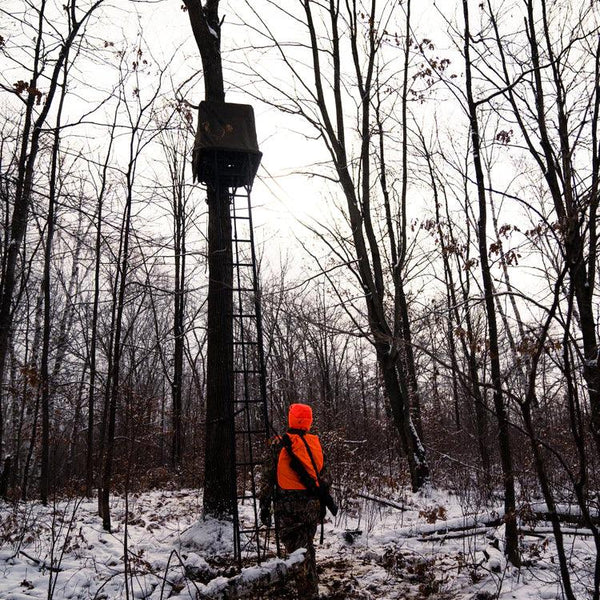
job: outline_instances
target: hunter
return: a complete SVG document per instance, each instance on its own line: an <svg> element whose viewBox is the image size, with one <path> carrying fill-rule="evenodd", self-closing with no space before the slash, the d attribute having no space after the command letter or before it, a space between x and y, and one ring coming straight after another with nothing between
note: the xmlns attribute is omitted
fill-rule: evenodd
<svg viewBox="0 0 600 600"><path fill-rule="evenodd" d="M271 501L273 501L276 527L280 540L289 554L302 547L307 550L306 558L296 577L296 584L299 600L315 600L319 598L318 587L318 579L313 540L319 521L323 520L326 508L336 515L337 509L329 493L329 485L323 473L324 457L318 436L308 433L312 424L312 408L305 404L292 404L289 409L288 420L289 428L283 436L276 436L272 443L273 450L271 463L267 468L260 496L260 521L268 527L271 523Z"/></svg>

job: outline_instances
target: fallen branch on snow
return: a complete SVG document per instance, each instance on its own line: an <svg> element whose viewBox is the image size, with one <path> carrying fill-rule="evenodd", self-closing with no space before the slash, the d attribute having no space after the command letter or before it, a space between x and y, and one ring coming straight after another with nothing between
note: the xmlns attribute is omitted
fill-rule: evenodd
<svg viewBox="0 0 600 600"><path fill-rule="evenodd" d="M61 568L52 566L47 564L46 562L32 556L28 554L23 550L19 550L18 553L24 556L28 559L33 562L41 569L46 569L52 572L61 572L62 570Z"/></svg>
<svg viewBox="0 0 600 600"><path fill-rule="evenodd" d="M574 513L573 507L565 505L559 505L557 508L557 514L561 523L566 523L574 525L584 526L588 525L583 516L577 508ZM551 514L546 509L545 505L540 505L543 507L539 510L534 510L533 514L538 520L551 522ZM600 525L600 518L596 515L591 515L590 518L593 525Z"/></svg>
<svg viewBox="0 0 600 600"><path fill-rule="evenodd" d="M365 499L371 501L403 511L406 511L407 509L404 505L392 500L379 497L368 494L362 493L355 493L354 496Z"/></svg>
<svg viewBox="0 0 600 600"><path fill-rule="evenodd" d="M369 494L360 492L355 492L351 491L350 493L352 497L360 498L375 502L376 503L403 511L409 510L404 506L405 505L390 499L383 498ZM344 494L344 490L338 486L331 486L334 490L343 494Z"/></svg>

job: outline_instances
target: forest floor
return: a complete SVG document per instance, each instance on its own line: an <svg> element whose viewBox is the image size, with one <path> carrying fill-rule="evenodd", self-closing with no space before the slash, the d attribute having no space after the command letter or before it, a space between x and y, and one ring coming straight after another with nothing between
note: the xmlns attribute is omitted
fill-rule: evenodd
<svg viewBox="0 0 600 600"><path fill-rule="evenodd" d="M231 529L219 522L201 519L201 498L197 490L159 491L130 495L128 501L129 519L125 525L125 498L115 497L112 502L113 533L104 532L96 512L96 502L83 499L61 500L46 508L35 502L0 504L0 598L7 600L37 598L110 600L128 598L195 600L198 592L206 592L216 577L233 577ZM502 547L502 529L482 525L495 512L475 506L474 502L436 489L425 493L396 495L396 508L366 498L346 499L336 520L326 519L324 545L315 538L322 596L331 600L372 599L390 600L433 599L490 600L496 598L526 600L563 598L552 534L547 523L527 521L527 534L522 536L523 568L516 569L507 564L497 546ZM584 530L566 529L570 566L577 598L589 598L595 558L592 540ZM293 599L293 586L276 588L262 598ZM457 530L461 523L476 526L468 532ZM251 578L251 568L242 573Z"/></svg>

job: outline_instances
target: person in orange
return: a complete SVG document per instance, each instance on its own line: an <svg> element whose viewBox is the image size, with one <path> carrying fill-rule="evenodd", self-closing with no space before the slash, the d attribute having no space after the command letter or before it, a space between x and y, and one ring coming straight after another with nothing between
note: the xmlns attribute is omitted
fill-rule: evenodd
<svg viewBox="0 0 600 600"><path fill-rule="evenodd" d="M274 512L279 538L288 553L304 547L307 551L307 556L296 578L296 584L299 600L315 600L319 598L318 589L318 579L313 539L320 521L324 515L324 506L321 492L328 486L323 475L324 458L322 449L318 436L308 433L312 424L312 408L305 404L292 404L289 409L287 433L274 439L273 444L273 461L267 472L260 495L260 518L264 525L271 526L271 501L273 501Z"/></svg>

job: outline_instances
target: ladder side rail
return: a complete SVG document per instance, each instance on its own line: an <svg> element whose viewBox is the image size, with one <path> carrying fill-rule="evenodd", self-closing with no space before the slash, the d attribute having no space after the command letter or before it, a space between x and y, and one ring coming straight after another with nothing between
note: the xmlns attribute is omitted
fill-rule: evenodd
<svg viewBox="0 0 600 600"><path fill-rule="evenodd" d="M238 377L234 373L234 391L232 408L233 408L232 420L233 428L234 450L235 490L233 502L235 505L235 512L238 513L238 495L237 482L238 466L239 462L237 456L237 432L235 423L236 419L236 404ZM232 258L234 263L239 263L239 252L237 226L235 203L235 191L230 189L230 202L232 217ZM241 525L238 514L238 518L234 524L234 555L237 560L240 567L242 563L242 552ZM237 304L241 313L241 286L239 268L234 268L236 285L233 292L236 296L236 300L232 304L232 327L233 325L233 312L234 308ZM234 371L238 367L243 371L245 367L243 363L239 366L239 347L234 344L232 348L234 362L233 360ZM234 331L234 337L237 332L243 342L243 332L238 328L243 328L243 323L237 323L238 331Z"/></svg>
<svg viewBox="0 0 600 600"><path fill-rule="evenodd" d="M259 371L260 369L259 381L261 398L263 403L263 419L267 440L273 433L272 428L268 418L267 403L266 376L266 365L264 351L264 346L262 320L262 314L258 281L258 277L253 224L251 208L251 202L250 191L248 188L247 200L248 204L249 232L252 268L253 272L252 276L254 292L254 300L256 316L256 322L258 347Z"/></svg>

